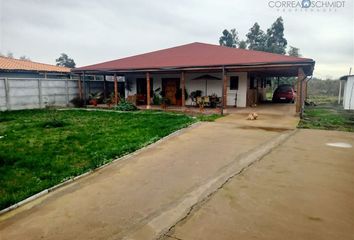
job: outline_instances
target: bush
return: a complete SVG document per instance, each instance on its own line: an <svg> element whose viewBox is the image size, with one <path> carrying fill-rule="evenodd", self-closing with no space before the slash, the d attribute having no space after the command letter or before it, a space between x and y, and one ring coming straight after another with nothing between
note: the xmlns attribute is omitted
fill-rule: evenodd
<svg viewBox="0 0 354 240"><path fill-rule="evenodd" d="M135 111L139 109L133 104L125 100L121 100L117 106L115 108L116 110L121 111Z"/></svg>
<svg viewBox="0 0 354 240"><path fill-rule="evenodd" d="M81 97L77 97L73 98L70 102L75 106L73 107L79 107L77 108L84 107L84 100L82 99L79 98Z"/></svg>

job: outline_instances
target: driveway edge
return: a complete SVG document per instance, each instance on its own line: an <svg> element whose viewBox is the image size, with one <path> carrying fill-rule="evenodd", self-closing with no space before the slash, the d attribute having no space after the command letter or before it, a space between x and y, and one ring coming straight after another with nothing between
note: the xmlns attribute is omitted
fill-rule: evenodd
<svg viewBox="0 0 354 240"><path fill-rule="evenodd" d="M212 196L228 182L234 177L240 174L253 164L261 159L275 148L279 146L291 136L297 132L297 129L280 135L268 142L262 144L238 157L230 164L223 169L219 175L209 180L190 193L186 195L183 199L155 217L139 229L132 230L132 232L128 233L124 240L157 239L161 239L177 224L187 218L194 209Z"/></svg>

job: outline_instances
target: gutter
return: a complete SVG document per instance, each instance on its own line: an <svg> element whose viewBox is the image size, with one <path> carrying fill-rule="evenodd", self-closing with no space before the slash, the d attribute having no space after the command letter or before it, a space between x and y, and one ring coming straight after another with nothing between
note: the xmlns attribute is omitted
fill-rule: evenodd
<svg viewBox="0 0 354 240"><path fill-rule="evenodd" d="M316 61L312 61L292 62L284 62L264 63L244 64L240 64L232 65L234 64L224 65L220 65L198 66L191 66L169 67L168 66L161 68L148 68L126 69L91 69L93 70L87 69L73 69L71 73L82 73L83 71L90 72L104 72L108 73L110 72L115 73L119 72L123 73L140 72L150 71L148 72L159 71L166 71L166 72L170 71L193 70L208 70L209 68L222 70L223 67L226 67L230 69L234 68L238 69L251 67L255 68L266 67L274 67L281 66L285 67L294 66L305 66L314 65Z"/></svg>

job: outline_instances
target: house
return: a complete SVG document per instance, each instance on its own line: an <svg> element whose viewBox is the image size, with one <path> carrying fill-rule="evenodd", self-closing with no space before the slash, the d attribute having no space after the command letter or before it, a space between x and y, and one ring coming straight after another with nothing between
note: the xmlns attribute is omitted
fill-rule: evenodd
<svg viewBox="0 0 354 240"><path fill-rule="evenodd" d="M54 78L58 79L63 78L70 78L70 68L52 65L35 62L27 60L23 60L5 57L0 56L0 78Z"/></svg>
<svg viewBox="0 0 354 240"><path fill-rule="evenodd" d="M345 110L354 110L354 75L347 75L349 76L344 76L339 80L344 81L343 106Z"/></svg>
<svg viewBox="0 0 354 240"><path fill-rule="evenodd" d="M298 100L296 110L300 112L304 99L303 93L306 86L307 77L312 75L315 63L313 59L294 57L258 51L246 50L196 42L193 43L133 56L73 69L72 72L82 76L92 74L117 77L122 76L125 80L125 97L137 96L149 109L152 101L152 95L156 89L161 89L163 94L172 105L179 103L182 107L193 104L191 97L185 100L185 92L180 89L186 89L187 95L197 90L201 91L203 96L218 96L221 100L221 105L225 108L229 106L246 107L261 102L265 97L266 77L297 77ZM115 84L115 94L117 94L117 84Z"/></svg>

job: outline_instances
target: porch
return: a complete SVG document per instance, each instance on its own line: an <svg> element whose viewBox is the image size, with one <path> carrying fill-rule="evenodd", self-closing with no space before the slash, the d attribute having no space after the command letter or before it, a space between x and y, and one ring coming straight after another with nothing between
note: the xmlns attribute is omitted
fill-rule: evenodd
<svg viewBox="0 0 354 240"><path fill-rule="evenodd" d="M295 88L297 92L296 107L296 113L300 112L303 106L306 93L307 76L311 76L314 68L314 63L312 59L292 57L278 54L239 49L235 49L200 43L193 43L148 53L74 69L73 72L80 75L79 85L80 91L80 97L86 100L88 96L86 88L85 75L103 76L104 83L108 77L113 84L113 89L104 88L104 96L111 96L111 103L116 104L123 98L142 108L150 109L160 105L175 107L181 107L205 105L216 109L204 109L207 111L224 113L229 107L244 108L258 105L266 99L266 89L269 78L292 77L296 78Z"/></svg>

